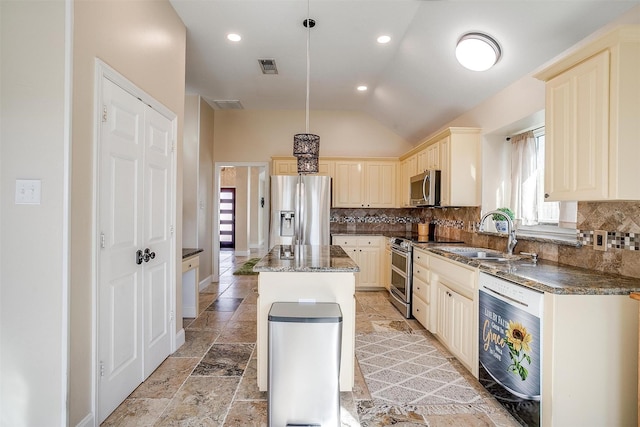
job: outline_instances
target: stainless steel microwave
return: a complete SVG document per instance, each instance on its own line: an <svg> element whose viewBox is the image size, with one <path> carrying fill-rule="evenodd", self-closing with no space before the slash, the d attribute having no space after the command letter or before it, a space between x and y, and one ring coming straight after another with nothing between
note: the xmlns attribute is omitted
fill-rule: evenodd
<svg viewBox="0 0 640 427"><path fill-rule="evenodd" d="M411 177L410 182L410 206L415 207L419 207L440 206L440 200L441 176L441 170L425 170L424 172L418 175Z"/></svg>

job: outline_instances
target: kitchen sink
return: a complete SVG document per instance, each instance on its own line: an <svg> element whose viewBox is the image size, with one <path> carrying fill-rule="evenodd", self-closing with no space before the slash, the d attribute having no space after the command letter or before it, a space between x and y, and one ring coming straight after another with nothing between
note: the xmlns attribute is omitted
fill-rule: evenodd
<svg viewBox="0 0 640 427"><path fill-rule="evenodd" d="M507 261L513 258L513 256L509 257L507 254L500 252L484 248L464 247L440 247L441 250L452 253L469 258L474 259L492 261Z"/></svg>

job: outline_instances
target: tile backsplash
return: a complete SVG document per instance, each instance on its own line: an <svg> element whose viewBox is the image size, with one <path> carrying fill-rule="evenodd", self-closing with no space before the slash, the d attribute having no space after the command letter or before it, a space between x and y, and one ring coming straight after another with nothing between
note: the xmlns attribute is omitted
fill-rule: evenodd
<svg viewBox="0 0 640 427"><path fill-rule="evenodd" d="M577 241L581 243L580 247L560 244L550 241L519 239L515 252L537 252L540 258L565 264L611 273L640 278L640 201L629 202L579 202L577 220ZM394 232L417 231L417 223L436 222L439 236L462 240L470 245L500 250L505 250L506 237L475 233L481 210L477 207L459 208L387 209L331 209L331 233L343 231L356 232L372 232L377 231ZM606 231L607 237L607 251L598 251L593 249L593 235L596 230Z"/></svg>

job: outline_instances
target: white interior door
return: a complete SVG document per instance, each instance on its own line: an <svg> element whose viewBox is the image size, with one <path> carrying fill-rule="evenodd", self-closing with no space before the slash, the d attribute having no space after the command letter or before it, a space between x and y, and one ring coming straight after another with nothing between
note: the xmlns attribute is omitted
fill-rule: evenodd
<svg viewBox="0 0 640 427"><path fill-rule="evenodd" d="M144 348L145 354L144 363L144 378L148 377L170 353L171 347L170 329L171 325L170 313L171 263L171 209L172 133L172 122L151 108L147 108L145 118L145 183L144 223L145 249L156 255L144 264Z"/></svg>
<svg viewBox="0 0 640 427"><path fill-rule="evenodd" d="M102 100L104 107L100 138L98 197L98 224L100 235L98 262L98 353L99 363L98 392L98 418L101 422L169 355L171 346L170 327L170 294L172 287L171 248L172 244L171 221L172 183L172 122L106 78L103 80Z"/></svg>

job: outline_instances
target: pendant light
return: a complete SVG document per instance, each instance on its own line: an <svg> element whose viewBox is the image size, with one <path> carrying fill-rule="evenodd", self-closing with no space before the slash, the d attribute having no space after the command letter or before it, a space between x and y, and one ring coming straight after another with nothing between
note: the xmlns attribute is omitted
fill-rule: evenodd
<svg viewBox="0 0 640 427"><path fill-rule="evenodd" d="M310 29L316 25L314 20L309 18L309 0L308 2L307 19L303 20L303 24L307 30L306 57L306 68L307 72L306 77L306 133L294 134L293 155L297 157L297 168L299 174L305 174L318 173L319 146L320 136L309 133L309 104L310 82Z"/></svg>

